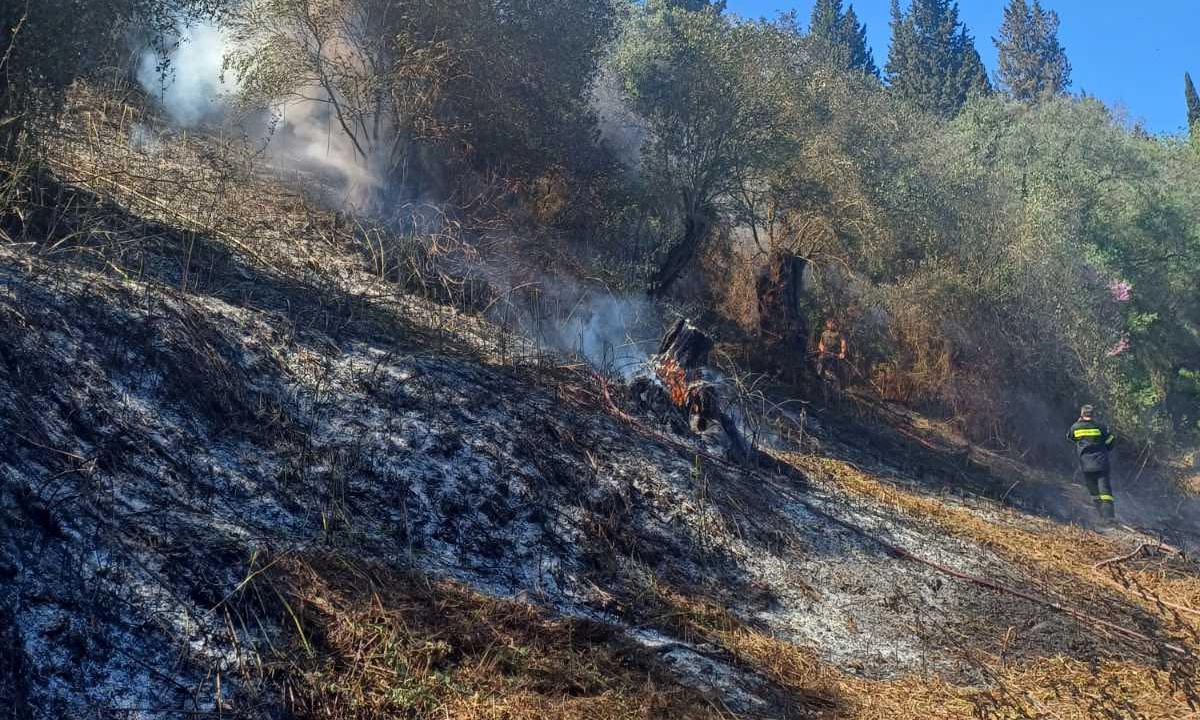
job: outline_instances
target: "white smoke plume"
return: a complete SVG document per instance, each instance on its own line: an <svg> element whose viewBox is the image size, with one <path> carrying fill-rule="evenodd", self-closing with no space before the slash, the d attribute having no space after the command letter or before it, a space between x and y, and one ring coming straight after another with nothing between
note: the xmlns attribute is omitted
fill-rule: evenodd
<svg viewBox="0 0 1200 720"><path fill-rule="evenodd" d="M601 141L629 171L639 172L642 164L642 150L649 136L650 132L645 123L625 102L620 80L611 71L605 70L597 75L590 92L590 106L596 117Z"/></svg>
<svg viewBox="0 0 1200 720"><path fill-rule="evenodd" d="M178 41L165 60L152 50L145 51L138 62L137 79L145 90L160 101L171 123L179 128L193 128L207 122L236 121L244 135L266 147L268 157L283 168L315 174L326 180L337 203L357 211L372 211L383 183L371 164L371 158L364 158L356 151L353 141L333 122L329 104L315 99L291 99L249 115L232 112L239 88L231 73L224 72L225 60L234 49L230 35L213 24L181 24L178 28ZM296 97L321 98L323 93L318 87L297 92Z"/></svg>
<svg viewBox="0 0 1200 720"><path fill-rule="evenodd" d="M371 162L375 159L361 156L350 139L337 125L331 114L330 104L311 101L293 101L277 106L274 110L278 125L276 135L271 141L272 157L290 167L311 171L333 179L338 203L356 211L374 213L379 210L380 194L386 184Z"/></svg>
<svg viewBox="0 0 1200 720"><path fill-rule="evenodd" d="M194 127L207 120L218 118L226 111L226 101L236 88L223 77L222 65L229 48L228 39L219 28L210 24L180 25L178 43L170 53L165 64L157 52L148 50L142 54L137 71L137 80L147 92L159 99L172 122L181 127Z"/></svg>
<svg viewBox="0 0 1200 720"><path fill-rule="evenodd" d="M657 327L657 314L652 304L643 299L617 296L610 294L589 294L580 299L567 317L555 326L560 347L583 356L594 366L603 370L614 370L628 379L645 372L649 357L646 347L658 341L650 329Z"/></svg>

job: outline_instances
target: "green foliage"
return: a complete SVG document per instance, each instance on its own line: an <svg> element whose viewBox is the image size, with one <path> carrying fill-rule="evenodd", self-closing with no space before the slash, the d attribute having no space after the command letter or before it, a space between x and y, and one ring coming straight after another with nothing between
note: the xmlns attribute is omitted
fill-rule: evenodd
<svg viewBox="0 0 1200 720"><path fill-rule="evenodd" d="M553 165L571 165L590 151L594 122L587 105L588 91L602 54L615 32L616 15L611 0L542 0L534 4L520 0L492 0L482 3L473 0L435 1L438 20L427 29L427 37L436 38L438 32L451 34L450 44L458 56L457 79L447 86L444 121L457 127L469 128L465 138L476 147L477 161L491 167L511 167L530 177Z"/></svg>
<svg viewBox="0 0 1200 720"><path fill-rule="evenodd" d="M1056 100L1031 109L998 100L971 103L953 125L917 151L934 182L936 237L945 239L924 248L967 280L955 285L956 312L984 323L979 331L963 325L949 332L961 369L995 379L988 394L997 407L1023 387L1065 400L1088 396L1101 396L1131 434L1144 437L1169 401L1162 378L1200 357L1194 296L1194 275L1200 267L1200 175L1177 143L1140 140L1094 100ZM1126 301L1119 300L1114 287L1118 281L1133 287ZM989 349L983 356L970 351L973 344Z"/></svg>
<svg viewBox="0 0 1200 720"><path fill-rule="evenodd" d="M1005 10L999 38L994 41L999 51L998 77L1000 86L1016 99L1025 102L1034 102L1065 94L1070 84L1071 65L1058 39L1059 18L1055 12L1043 10L1038 0L1031 6L1024 0L1012 0Z"/></svg>
<svg viewBox="0 0 1200 720"><path fill-rule="evenodd" d="M886 67L888 82L894 91L924 111L944 117L952 117L965 103L970 95L990 93L990 82L972 38L965 26L959 21L957 4L947 0L913 0L911 9L906 13L902 12L898 0L892 0L892 42Z"/></svg>
<svg viewBox="0 0 1200 720"><path fill-rule="evenodd" d="M763 182L763 174L782 154L788 116L783 102L789 79L789 62L799 35L791 28L761 23L735 23L723 15L683 11L661 0L652 0L635 13L613 63L633 111L645 121L651 138L643 148L644 174L662 206L676 208L684 232L675 252L665 263L657 279L658 290L665 290L690 260L706 226L722 213L745 208L744 198Z"/></svg>
<svg viewBox="0 0 1200 720"><path fill-rule="evenodd" d="M1200 370L1200 305L1193 282L1200 269L1200 170L1188 148L1177 140L1139 137L1096 100L1053 98L1033 106L1001 98L974 98L948 125L920 111L895 94L837 67L816 62L802 50L789 105L796 118L793 156L775 165L767 203L771 244L809 258L818 271L814 291L821 317L839 316L855 338L857 356L899 376L903 399L956 418L974 438L1002 440L1047 456L1058 453L1059 426L1085 398L1099 402L1128 437L1164 441L1163 432L1200 415L1200 403L1178 383L1167 382L1182 368Z"/></svg>
<svg viewBox="0 0 1200 720"><path fill-rule="evenodd" d="M724 0L667 0L668 5L687 11L712 11L718 13L724 12L727 4Z"/></svg>
<svg viewBox="0 0 1200 720"><path fill-rule="evenodd" d="M860 24L852 4L846 11L842 10L842 0L818 0L813 10L810 22L810 35L828 44L840 61L847 68L860 70L878 77L879 72L867 39L865 25Z"/></svg>

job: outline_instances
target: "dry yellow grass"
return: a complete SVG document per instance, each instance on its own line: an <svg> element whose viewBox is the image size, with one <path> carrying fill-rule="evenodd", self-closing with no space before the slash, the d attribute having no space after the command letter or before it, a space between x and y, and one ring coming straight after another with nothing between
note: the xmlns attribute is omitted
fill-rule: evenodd
<svg viewBox="0 0 1200 720"><path fill-rule="evenodd" d="M761 674L780 687L791 692L797 705L813 711L835 707L838 700L828 670L812 651L786 642L751 628L723 608L675 593L655 584L640 600L641 607L654 624L689 642L709 642L726 649L740 665Z"/></svg>
<svg viewBox="0 0 1200 720"><path fill-rule="evenodd" d="M1085 663L1065 658L1050 658L1025 666L989 667L991 686L985 689L954 686L937 677L916 677L895 681L875 682L852 678L842 679L842 691L856 702L854 718L899 718L953 720L965 718L1063 720L1091 720L1097 718L1143 718L1147 720L1195 720L1200 714L1190 707L1187 695L1173 687L1168 673L1123 663L1109 663L1094 668Z"/></svg>
<svg viewBox="0 0 1200 720"><path fill-rule="evenodd" d="M969 511L881 482L848 463L833 459L782 453L782 458L800 469L829 479L847 491L899 508L909 515L933 522L950 534L992 549L1011 560L1018 566L1036 571L1041 581L1067 596L1088 597L1099 589L1117 593L1189 634L1200 631L1200 577L1191 574L1175 572L1166 566L1129 567L1122 563L1113 563L1097 568L1101 561L1127 554L1129 549L1101 535L1072 526L1022 517L1022 527L1007 523L991 522Z"/></svg>
<svg viewBox="0 0 1200 720"><path fill-rule="evenodd" d="M814 653L746 626L721 608L665 592L657 593L661 623L681 636L718 645L730 653L740 665L755 670L792 696L793 705L803 716L874 720L960 720L964 718L1062 720L1090 720L1094 718L1161 720L1194 720L1200 717L1188 685L1169 671L1121 661L1093 664L1065 657L1045 658L1026 664L1011 664L992 656L973 657L971 662L989 679L986 687L959 687L938 676L910 676L895 680L874 680L853 676L820 662Z"/></svg>
<svg viewBox="0 0 1200 720"><path fill-rule="evenodd" d="M340 720L386 718L452 718L468 720L525 720L603 718L622 720L682 717L704 719L728 717L699 692L680 687L645 650L626 642L612 627L583 621L550 618L529 604L489 598L454 583L438 582L376 566L358 565L335 555L279 558L255 585L254 592L287 632L287 645L278 651L273 679L296 717Z"/></svg>
<svg viewBox="0 0 1200 720"><path fill-rule="evenodd" d="M1188 655L1153 666L1130 662L1089 663L1066 657L1046 658L1027 664L1010 664L997 657L974 657L972 663L989 677L989 688L959 688L935 677L917 677L878 683L835 673L839 694L855 703L855 718L1056 718L1064 720L1091 718L1200 718L1196 656L1200 651L1199 616L1190 611L1200 600L1200 578L1159 563L1135 567L1119 561L1097 568L1097 562L1126 555L1129 549L1101 536L1078 528L1022 517L1020 523L992 522L963 509L879 481L850 464L838 460L786 454L782 458L802 470L831 481L852 494L882 502L937 525L950 534L992 549L1063 598L1086 599L1115 594L1156 617Z"/></svg>

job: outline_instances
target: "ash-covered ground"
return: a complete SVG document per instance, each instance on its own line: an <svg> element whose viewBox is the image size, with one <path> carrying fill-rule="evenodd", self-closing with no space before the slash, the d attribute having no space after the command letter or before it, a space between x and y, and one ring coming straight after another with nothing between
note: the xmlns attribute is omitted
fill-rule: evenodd
<svg viewBox="0 0 1200 720"><path fill-rule="evenodd" d="M606 403L596 375L577 361L542 356L488 321L407 294L296 199L243 178L220 192L238 194L253 221L220 211L206 234L186 212L216 192L199 180L192 200L163 201L184 168L208 168L210 149L166 139L147 148L76 148L69 133L62 156L97 165L92 179L126 174L150 185L99 202L96 188L66 187L70 206L97 210L84 240L0 248L0 708L12 718L289 718L292 707L272 672L295 616L248 611L247 591L284 557L318 555L458 581L484 594L527 602L549 615L603 623L643 649L677 684L705 692L722 711L759 719L802 716L771 672L672 621L664 597L720 608L762 637L809 650L842 677L881 681L916 677L973 688L997 683L983 658L1018 664L1065 658L1093 667L1120 661L1163 670L1191 693L1195 674L1151 640L1179 635L1141 604L1107 586L1072 600L1073 615L1002 589L1062 599L1074 582L1014 558L1013 547L954 527L884 493L853 492L819 467L824 460L852 463L882 484L951 513L1032 537L1102 539L1066 524L1088 513L1081 490L996 457L911 441L889 428L887 416L808 410L796 451L806 462L751 470L714 458L702 441L642 415L612 386L620 411ZM1103 544L1133 551L1154 538L1122 530ZM1135 629L1146 641L1098 630L1092 616ZM1191 578L1196 568L1179 560L1161 572ZM834 717L854 714L835 705L821 711Z"/></svg>
<svg viewBox="0 0 1200 720"><path fill-rule="evenodd" d="M728 608L752 627L807 648L846 672L880 678L932 671L965 683L980 681L961 650L964 637L986 650L1010 628L1035 628L1005 649L1010 656L1049 657L1069 645L1077 657L1100 659L1113 651L1090 628L1031 603L948 577L925 565L899 558L870 536L969 574L1019 581L1024 570L897 508L846 494L796 473L747 473L710 459L686 436L669 443L615 418L590 396L586 374L497 366L465 343L449 342L391 306L384 310L349 289L338 300L348 319L327 332L311 320L329 294L246 268L213 292L181 292L159 283L109 277L80 266L47 263L8 249L0 251L0 552L0 689L18 717L174 717L220 710L242 718L283 716L268 687L247 687L233 680L248 648L268 643L279 628L234 626L227 610L264 558L291 552L326 551L458 579L492 595L522 598L554 612L613 623L657 653L682 683L720 694L730 709L759 717L781 716L765 679L714 648L669 636L638 603L648 584Z"/></svg>

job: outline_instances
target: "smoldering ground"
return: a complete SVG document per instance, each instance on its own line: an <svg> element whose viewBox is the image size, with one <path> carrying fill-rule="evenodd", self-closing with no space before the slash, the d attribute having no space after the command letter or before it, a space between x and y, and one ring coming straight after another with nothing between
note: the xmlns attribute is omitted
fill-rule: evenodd
<svg viewBox="0 0 1200 720"><path fill-rule="evenodd" d="M230 34L211 23L180 23L178 41L165 59L152 51L142 52L136 76L148 93L160 101L168 118L179 128L194 128L207 123L233 123L267 150L267 159L277 169L319 179L331 204L366 216L385 217L395 224L397 198L416 208L409 189L384 181L377 160L363 155L336 125L328 102L297 98L270 108L248 112L237 104L238 82L227 70L225 60L235 48ZM482 276L488 287L487 316L530 342L533 350L577 354L598 368L628 378L642 372L666 321L651 302L585 281L515 271L512 258L479 255L456 258L461 274ZM1120 501L1120 513L1124 521L1145 528L1171 529L1177 542L1195 539L1200 515L1192 495L1181 492L1163 469L1155 467L1154 453L1122 446L1115 463L1114 482ZM1071 448L1061 437L1070 415L1045 399L1024 393L1014 398L1038 454L1066 490L1080 484L1070 464ZM601 76L592 87L592 103L600 121L601 138L632 172L637 170L646 132L623 104L613 79ZM412 233L446 221L449 212L431 200L431 212L421 213L419 225L404 228ZM158 140L144 125L134 125L136 145L151 149ZM1029 500L1039 506L1064 503L1062 488ZM1088 507L1050 509L1054 515L1086 521ZM1018 491L1038 493L1038 489L1018 487Z"/></svg>

